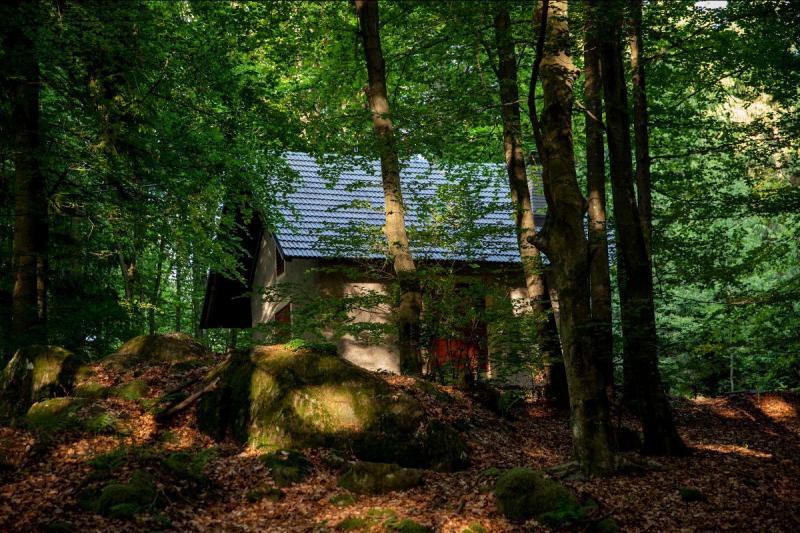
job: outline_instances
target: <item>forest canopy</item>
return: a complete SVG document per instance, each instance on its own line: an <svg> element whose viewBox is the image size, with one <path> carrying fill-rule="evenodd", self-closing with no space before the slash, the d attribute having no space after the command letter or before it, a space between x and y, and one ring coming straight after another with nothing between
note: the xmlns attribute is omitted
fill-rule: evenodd
<svg viewBox="0 0 800 533"><path fill-rule="evenodd" d="M233 210L222 210L222 204L239 205L271 226L295 178L280 157L287 150L344 157L377 153L363 91L366 81L356 19L348 2L7 2L3 8L2 190L2 347L6 359L19 342L10 335L15 194L15 81L26 68L38 69L37 163L41 177L46 257L46 325L31 338L100 356L141 332L186 331L200 337L199 316L207 270L233 271L238 252ZM791 388L798 386L798 277L797 12L791 1L732 1L712 6L690 1L645 1L643 16L652 177L653 272L662 370L672 393L680 394ZM382 5L381 34L389 98L400 159L421 155L434 162L502 163L503 152L492 10L460 2L399 2ZM526 92L537 43L530 22L532 3L509 3L512 38L516 46L522 116L527 116ZM574 131L582 131L586 116L580 79L575 85ZM578 180L586 181L585 137L574 135ZM581 34L575 31L569 44L577 69L583 69ZM579 28L587 7L578 1L569 7L572 27ZM529 151L535 149L530 122L523 119L521 136ZM207 332L211 343L226 342L214 332Z"/></svg>

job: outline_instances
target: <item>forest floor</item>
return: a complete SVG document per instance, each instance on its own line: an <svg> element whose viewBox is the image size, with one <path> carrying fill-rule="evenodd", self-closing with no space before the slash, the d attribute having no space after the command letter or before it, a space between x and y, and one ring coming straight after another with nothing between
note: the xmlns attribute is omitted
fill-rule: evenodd
<svg viewBox="0 0 800 533"><path fill-rule="evenodd" d="M365 518L357 522L373 531L382 531L387 517L409 518L438 532L548 530L536 524L513 524L502 518L492 494L493 470L519 466L546 469L570 460L569 414L533 402L520 408L514 421L497 417L455 390L413 387L412 378L388 377L388 381L423 401L431 415L451 423L462 431L471 449L471 468L455 473L425 472L423 486L380 496L334 497L343 493L322 449L306 451L315 468L310 477L279 492L272 490L273 484L257 454L231 442L215 443L196 429L194 415L189 411L165 426L158 425L151 413L154 400L193 375L201 376L209 367L183 368L162 364L117 372L95 365L96 378L111 387L135 380L146 385L137 393L93 400L94 412L101 405L107 416L91 430L72 424L44 437L24 429L0 427L0 531L334 531L348 518ZM800 397L790 394L740 395L675 401L675 414L680 432L693 451L688 458L658 459L659 466L645 472L589 481L564 481L581 497L598 501L600 516L613 516L622 531L800 531ZM121 521L95 514L79 505L81 494L103 477L125 481L133 470L145 468L157 473L157 489L164 495L161 508ZM152 468L153 457L165 457L183 450L205 459L184 470L184 476L163 477ZM702 492L701 501L684 502L678 489L692 487ZM443 406L441 392L451 397Z"/></svg>

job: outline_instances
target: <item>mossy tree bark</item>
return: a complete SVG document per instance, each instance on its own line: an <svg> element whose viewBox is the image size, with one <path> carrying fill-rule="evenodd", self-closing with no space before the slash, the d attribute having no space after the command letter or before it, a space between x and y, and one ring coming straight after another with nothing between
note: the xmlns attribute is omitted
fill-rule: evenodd
<svg viewBox="0 0 800 533"><path fill-rule="evenodd" d="M37 6L18 0L10 6L11 17L16 19L3 42L9 77L11 112L11 125L14 131L14 200L15 204L13 246L12 349L46 340L46 327L48 221L48 204L45 182L40 166L39 93L41 83L38 61L33 43L28 33L35 27Z"/></svg>
<svg viewBox="0 0 800 533"><path fill-rule="evenodd" d="M572 416L572 434L574 451L581 470L587 476L607 474L615 468L615 456L611 449L609 411L602 373L592 354L592 336L589 288L589 254L583 219L586 202L580 191L576 174L571 119L573 100L573 86L578 73L569 55L570 41L566 0L545 1L538 12L540 38L532 78L533 89L540 64L544 98L544 107L540 124L536 115L535 100L532 100L531 117L537 132L537 142L541 147L548 212L544 226L536 241L545 252L552 263L559 303L562 347L566 366Z"/></svg>
<svg viewBox="0 0 800 533"><path fill-rule="evenodd" d="M420 347L420 319L422 300L415 264L410 249L405 224L405 208L402 195L399 158L396 150L391 112L387 94L384 57L382 53L379 29L379 9L377 0L356 0L355 5L360 27L368 76L367 96L379 153L384 194L386 223L384 229L387 239L389 252L400 287L400 300L395 310L398 324L400 359L401 370L405 373L420 374L422 370Z"/></svg>
<svg viewBox="0 0 800 533"><path fill-rule="evenodd" d="M624 368L624 393L626 402L639 416L643 424L644 441L643 450L647 453L677 455L685 454L687 449L677 432L659 371L651 263L647 250L634 190L627 94L622 55L622 24L625 2L617 0L602 0L596 4L601 13L601 60L613 199L619 262L618 274L623 340Z"/></svg>
<svg viewBox="0 0 800 533"><path fill-rule="evenodd" d="M543 272L543 267L539 249L531 242L536 236L535 217L533 211L526 167L526 159L522 143L521 124L516 55L509 12L506 4L500 3L494 22L496 45L499 63L497 73L502 112L504 153L512 200L515 207L515 225L519 249L531 308L536 320L540 354L546 365L546 393L555 404L567 407L569 400L566 388L566 377L556 325Z"/></svg>
<svg viewBox="0 0 800 533"><path fill-rule="evenodd" d="M591 309L593 325L593 348L596 359L601 367L609 397L613 397L614 379L612 319L612 308L606 214L605 170L602 113L602 83L600 69L600 51L596 31L595 16L591 6L587 6L585 25L584 54L584 91L586 146L586 165L588 200L588 221Z"/></svg>

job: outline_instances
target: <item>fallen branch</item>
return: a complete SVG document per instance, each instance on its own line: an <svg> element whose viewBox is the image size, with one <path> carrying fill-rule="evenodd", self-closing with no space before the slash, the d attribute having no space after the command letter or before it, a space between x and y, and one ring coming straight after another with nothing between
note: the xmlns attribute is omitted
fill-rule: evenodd
<svg viewBox="0 0 800 533"><path fill-rule="evenodd" d="M216 389L220 381L220 377L216 377L204 387L178 403L157 414L155 418L157 422L163 422L168 420L177 414L185 410L199 400L204 395Z"/></svg>

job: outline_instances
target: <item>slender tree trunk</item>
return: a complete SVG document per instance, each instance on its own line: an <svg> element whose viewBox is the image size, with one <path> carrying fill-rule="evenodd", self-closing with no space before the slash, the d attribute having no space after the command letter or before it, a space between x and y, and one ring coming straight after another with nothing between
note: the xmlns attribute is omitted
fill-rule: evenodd
<svg viewBox="0 0 800 533"><path fill-rule="evenodd" d="M192 278L191 294L192 304L192 325L195 338L202 338L203 331L200 326L201 313L206 281L206 274L202 266L195 253L192 253L191 262L192 268L191 272Z"/></svg>
<svg viewBox="0 0 800 533"><path fill-rule="evenodd" d="M534 90L540 61L544 98L544 109L540 125L536 114L534 94L529 95L531 118L536 129L537 143L541 148L548 212L544 226L536 241L551 261L558 295L562 346L566 368L572 414L573 447L582 472L587 476L607 474L615 468L615 457L612 451L608 402L601 371L592 354L592 326L590 309L588 243L584 233L584 214L586 202L580 191L576 175L571 118L573 102L573 85L578 73L569 55L568 0L543 1L538 16L546 35L543 50L539 45L530 84Z"/></svg>
<svg viewBox="0 0 800 533"><path fill-rule="evenodd" d="M156 272L153 289L150 300L150 305L148 311L148 325L149 335L155 334L156 330L156 322L155 318L160 299L161 287L163 275L163 266L165 251L166 240L163 236L159 236L159 246L157 259Z"/></svg>
<svg viewBox="0 0 800 533"><path fill-rule="evenodd" d="M183 300L183 271L178 257L176 255L175 270L175 288L176 296L175 319L175 332L182 332Z"/></svg>
<svg viewBox="0 0 800 533"><path fill-rule="evenodd" d="M30 13L25 10L25 2L17 1L15 7L20 20L7 35L4 45L6 52L4 61L8 61L13 75L10 81L11 111L11 123L14 133L14 158L15 164L14 187L15 217L13 240L12 342L13 348L36 342L46 342L47 253L48 239L48 205L44 178L40 168L39 109L40 73L34 45L25 33L25 25L29 26Z"/></svg>
<svg viewBox="0 0 800 533"><path fill-rule="evenodd" d="M400 301L396 309L399 332L400 363L403 373L420 374L422 369L419 341L422 298L415 265L411 254L406 230L400 176L400 166L395 144L390 108L387 95L384 58L382 53L379 31L379 12L377 0L355 0L356 11L358 16L365 55L369 84L367 88L367 95L379 152L384 193L386 222L385 229L389 252L400 287Z"/></svg>
<svg viewBox="0 0 800 533"><path fill-rule="evenodd" d="M634 191L629 126L628 106L622 55L621 36L623 1L605 0L598 5L603 7L605 27L598 33L602 39L601 53L607 133L611 167L611 178L616 226L616 237L619 262L618 270L623 338L624 366L624 392L626 401L641 418L644 435L644 451L648 453L678 455L687 451L675 428L669 403L661 379L659 369L651 266L645 243Z"/></svg>
<svg viewBox="0 0 800 533"><path fill-rule="evenodd" d="M119 252L118 255L120 269L123 279L123 285L125 298L129 306L133 307L135 295L136 280L138 276L137 264L135 255L129 255Z"/></svg>
<svg viewBox="0 0 800 533"><path fill-rule="evenodd" d="M652 209L650 159L649 149L648 112L645 81L645 68L643 54L642 23L642 0L630 0L630 49L633 93L634 101L634 125L636 164L636 183L639 215L646 247L650 256L652 248Z"/></svg>
<svg viewBox="0 0 800 533"><path fill-rule="evenodd" d="M526 159L522 144L521 123L516 56L509 12L505 4L500 4L495 20L495 35L499 64L497 72L502 112L504 152L512 199L515 209L515 224L518 243L530 304L536 320L540 354L546 365L546 394L552 402L567 408L569 400L565 386L566 378L557 331L543 272L543 267L539 251L532 241L537 235L526 168Z"/></svg>
<svg viewBox="0 0 800 533"><path fill-rule="evenodd" d="M609 398L613 398L614 378L611 288L610 281L608 243L607 237L604 146L602 116L602 85L600 69L600 52L595 25L596 15L588 8L586 14L584 48L584 96L586 112L585 118L588 204L588 221L591 309L593 324L593 350L604 377Z"/></svg>

